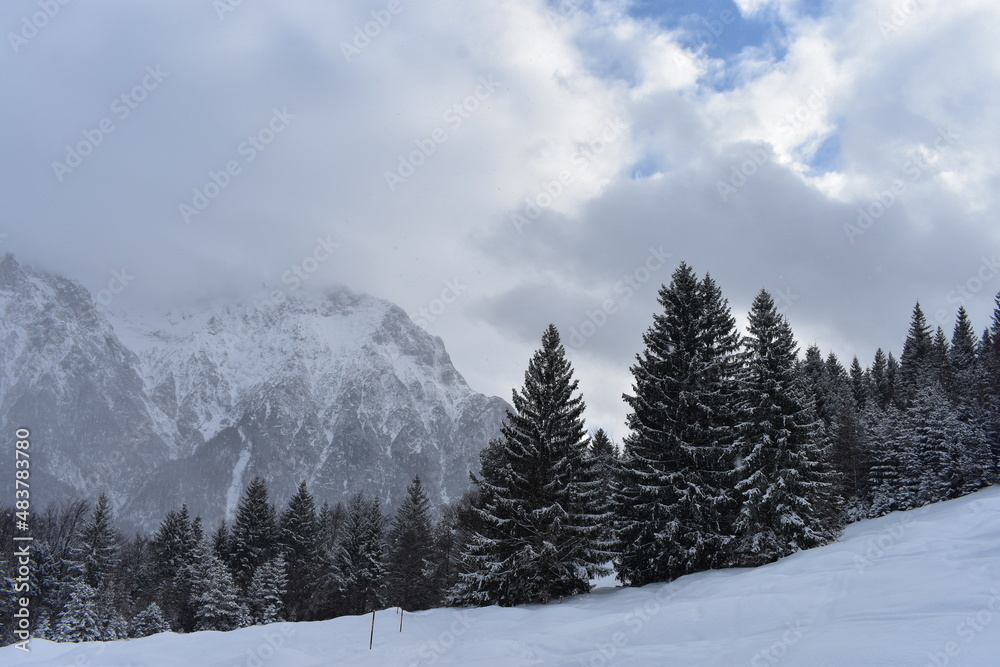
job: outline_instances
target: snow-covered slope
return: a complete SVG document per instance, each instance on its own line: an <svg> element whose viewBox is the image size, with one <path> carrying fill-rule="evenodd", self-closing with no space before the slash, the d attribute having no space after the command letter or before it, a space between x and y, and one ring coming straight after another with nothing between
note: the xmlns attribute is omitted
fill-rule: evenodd
<svg viewBox="0 0 1000 667"><path fill-rule="evenodd" d="M393 609L377 612L373 651L368 649L371 615L313 623L269 625L227 633L164 634L148 638L103 644L63 645L34 640L30 656L9 647L0 650L1 664L47 666L78 664L145 667L233 667L308 667L354 665L475 665L479 667L528 665L773 666L797 667L950 666L986 667L1000 664L1000 486L967 497L850 526L839 543L797 554L761 568L698 573L673 582L634 589L598 588L594 593L545 606L459 610L446 609L407 614L399 633L399 617Z"/></svg>
<svg viewBox="0 0 1000 667"><path fill-rule="evenodd" d="M232 510L245 484L257 474L265 477L279 502L290 496L298 482L305 479L319 499L334 501L356 491L377 495L390 507L401 497L414 474L420 474L433 501L444 501L468 488L468 471L478 466L478 453L498 431L507 403L475 393L454 368L442 342L416 326L400 308L386 301L340 288L325 292L295 292L244 303L225 302L193 311L164 314L105 313L80 284L21 266L9 254L0 261L0 309L5 343L0 348L0 425L6 430L23 426L43 432L37 440L51 456L44 466L65 496L73 492L92 497L106 490L128 522L154 527L166 511L184 504L211 524Z"/></svg>

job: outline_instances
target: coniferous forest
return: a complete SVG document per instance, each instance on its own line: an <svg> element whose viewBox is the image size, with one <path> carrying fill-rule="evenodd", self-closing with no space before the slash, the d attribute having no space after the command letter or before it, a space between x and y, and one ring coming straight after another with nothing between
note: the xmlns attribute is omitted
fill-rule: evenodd
<svg viewBox="0 0 1000 667"><path fill-rule="evenodd" d="M591 579L614 572L624 585L639 586L709 569L757 566L837 539L846 523L961 496L996 482L1000 448L1000 293L990 322L979 334L962 307L951 332L931 329L918 303L899 355L879 349L867 364L854 357L849 364L813 346L801 351L790 324L765 290L754 298L742 333L717 283L682 263L658 293L658 307L633 363L626 436L619 448L602 429L586 433L584 398L555 326L545 329L498 436L483 452L468 494L449 504L433 509L418 477L412 480L401 505L388 513L377 498L360 495L332 505L314 497L304 481L288 501L276 505L263 478L254 479L244 490L231 524L206 526L183 505L165 515L153 535L120 533L107 495L51 506L33 515L33 560L29 582L34 637L70 642L140 637L164 631L226 630L278 621L320 620L394 605L410 612L438 606L543 603L589 591ZM0 562L4 582L0 616L12 613L19 584L14 562ZM2 554L13 554L14 509L0 515ZM3 644L14 641L11 628L3 629Z"/></svg>

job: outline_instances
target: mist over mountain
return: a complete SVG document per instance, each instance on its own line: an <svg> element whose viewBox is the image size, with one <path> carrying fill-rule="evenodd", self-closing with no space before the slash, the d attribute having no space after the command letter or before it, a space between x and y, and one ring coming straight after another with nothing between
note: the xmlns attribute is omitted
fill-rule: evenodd
<svg viewBox="0 0 1000 667"><path fill-rule="evenodd" d="M153 528L167 511L184 504L211 525L232 512L246 482L258 475L268 480L273 498L282 503L304 479L319 499L333 503L357 491L378 496L388 508L396 505L413 475L419 474L435 504L459 496L469 485L469 471L478 467L478 452L496 435L508 405L503 400L475 393L452 364L441 339L426 333L395 304L341 287L324 292L272 292L256 301L220 303L200 310L163 313L107 312L79 283L22 265L9 253L0 260L0 334L0 428L5 434L23 426L32 433L32 495L34 507L72 496L92 498L104 490L112 498L124 523ZM0 462L4 488L12 487L11 461Z"/></svg>

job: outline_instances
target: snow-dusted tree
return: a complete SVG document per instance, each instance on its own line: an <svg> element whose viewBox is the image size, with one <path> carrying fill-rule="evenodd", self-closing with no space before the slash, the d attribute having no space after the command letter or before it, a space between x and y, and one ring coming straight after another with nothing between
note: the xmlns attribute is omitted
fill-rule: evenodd
<svg viewBox="0 0 1000 667"><path fill-rule="evenodd" d="M578 385L555 326L549 325L542 337L542 346L530 360L522 389L513 391L514 412L508 411L499 436L481 455L481 474L473 479L481 495L476 511L481 523L464 552L465 570L451 597L468 604L498 604L507 606L590 591L590 578L602 572L609 555L600 541L602 519L594 461L586 455L587 444L582 416L585 403L576 393Z"/></svg>
<svg viewBox="0 0 1000 667"><path fill-rule="evenodd" d="M231 535L227 521L224 517L212 535L212 545L213 551L217 557L225 563L229 562L231 558Z"/></svg>
<svg viewBox="0 0 1000 667"><path fill-rule="evenodd" d="M195 630L204 630L227 631L247 626L250 622L247 608L241 601L234 579L226 566L213 552L210 544L204 541L198 545L194 563L191 567L192 575L191 599L196 622Z"/></svg>
<svg viewBox="0 0 1000 667"><path fill-rule="evenodd" d="M137 614L131 621L129 625L129 637L135 638L139 638L170 631L170 626L165 619L159 605L155 602L151 602L145 609Z"/></svg>
<svg viewBox="0 0 1000 667"><path fill-rule="evenodd" d="M250 583L247 596L247 606L249 610L250 622L254 624L268 624L286 620L285 606L286 592L289 586L289 578L287 572L287 565L283 556L278 556L266 562L257 568Z"/></svg>
<svg viewBox="0 0 1000 667"><path fill-rule="evenodd" d="M335 557L336 569L339 575L339 585L342 598L342 613L359 614L371 611L381 603L380 591L385 581L384 527L385 521L378 498L368 500L359 492L351 498L341 530L341 536Z"/></svg>
<svg viewBox="0 0 1000 667"><path fill-rule="evenodd" d="M981 401L984 418L984 427L991 445L994 470L995 474L1000 473L1000 422L1000 292L995 297L995 307L989 328L985 329L978 347L979 382Z"/></svg>
<svg viewBox="0 0 1000 667"><path fill-rule="evenodd" d="M100 614L100 604L97 591L81 578L71 586L70 599L60 617L53 634L53 640L61 642L75 642L98 641L104 639L103 632L103 624Z"/></svg>
<svg viewBox="0 0 1000 667"><path fill-rule="evenodd" d="M606 517L602 524L602 540L612 545L614 539L613 530L615 511L612 489L616 485L619 472L619 450L602 427L596 430L590 440L589 454L595 462L595 475L601 482L598 488L598 499L597 506L600 514Z"/></svg>
<svg viewBox="0 0 1000 667"><path fill-rule="evenodd" d="M771 295L762 289L752 304L746 341L747 363L743 373L740 390L741 423L738 430L738 446L742 458L735 486L741 506L735 521L736 545L736 564L746 566L760 565L797 551L827 543L838 535L842 526L841 500L836 490L836 476L829 467L824 449L817 445L819 424L796 369L796 346L790 325L778 312Z"/></svg>
<svg viewBox="0 0 1000 667"><path fill-rule="evenodd" d="M178 511L172 510L167 513L150 543L152 555L157 600L165 617L175 630L187 632L193 630L195 625L194 609L192 605L191 580L192 567L196 558L198 545L186 504Z"/></svg>
<svg viewBox="0 0 1000 667"><path fill-rule="evenodd" d="M897 399L901 398L904 404L912 398L918 388L925 385L933 377L934 362L933 336L919 303L914 306L908 333L900 360L899 383L897 390Z"/></svg>
<svg viewBox="0 0 1000 667"><path fill-rule="evenodd" d="M398 509L390 527L388 538L386 601L405 610L414 611L430 608L437 597L434 578L434 545L428 498L417 475L407 488L407 495Z"/></svg>
<svg viewBox="0 0 1000 667"><path fill-rule="evenodd" d="M257 567L278 554L278 532L275 510L269 500L267 484L263 478L257 476L248 485L238 505L231 536L231 548L229 566L235 580L242 590L246 590Z"/></svg>
<svg viewBox="0 0 1000 667"><path fill-rule="evenodd" d="M858 411L865 409L871 399L870 387L870 379L862 367L857 356L853 356L852 363L849 371L852 394L855 404L855 409Z"/></svg>
<svg viewBox="0 0 1000 667"><path fill-rule="evenodd" d="M868 475L867 447L859 415L853 379L842 366L835 354L830 353L824 362L817 346L812 346L807 350L805 360L800 365L804 383L809 398L813 401L817 415L822 422L821 435L816 444L828 451L829 462L839 474L841 482L841 494L851 501L852 515L859 515L863 499L866 494ZM856 357L852 368L857 376L862 390L865 383Z"/></svg>
<svg viewBox="0 0 1000 667"><path fill-rule="evenodd" d="M624 441L624 450L613 494L616 511L616 562L619 580L631 585L670 580L688 573L729 564L730 525L735 511L731 489L735 455L734 442L736 382L741 360L740 341L731 312L717 287L708 275L701 283L685 263L673 273L670 285L661 287L658 297L662 312L655 315L653 324L642 337L646 347L632 368L634 395L624 397L631 410L626 420L631 431Z"/></svg>
<svg viewBox="0 0 1000 667"><path fill-rule="evenodd" d="M326 567L322 545L322 536L314 499L303 480L281 516L280 529L281 550L287 565L288 582L285 602L289 620L309 620L316 605L315 597L322 572Z"/></svg>
<svg viewBox="0 0 1000 667"><path fill-rule="evenodd" d="M101 493L90 515L81 528L76 549L72 551L73 558L78 564L79 570L84 582L93 589L102 588L108 575L114 571L119 562L120 547L113 524L113 517L109 499L106 494Z"/></svg>
<svg viewBox="0 0 1000 667"><path fill-rule="evenodd" d="M885 408L893 402L893 392L892 381L889 376L888 361L882 349L878 347L870 370L871 386L871 394L876 407Z"/></svg>

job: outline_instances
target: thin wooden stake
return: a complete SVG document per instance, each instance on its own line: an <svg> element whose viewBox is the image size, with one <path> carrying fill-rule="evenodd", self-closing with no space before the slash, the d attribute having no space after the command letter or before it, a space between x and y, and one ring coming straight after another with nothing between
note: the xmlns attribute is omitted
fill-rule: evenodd
<svg viewBox="0 0 1000 667"><path fill-rule="evenodd" d="M375 620L375 612L373 609L372 616L372 621L369 650L372 650L373 643L373 639Z"/></svg>
<svg viewBox="0 0 1000 667"><path fill-rule="evenodd" d="M403 618L404 611L400 606L400 621L399 630L400 634L402 632Z"/></svg>

